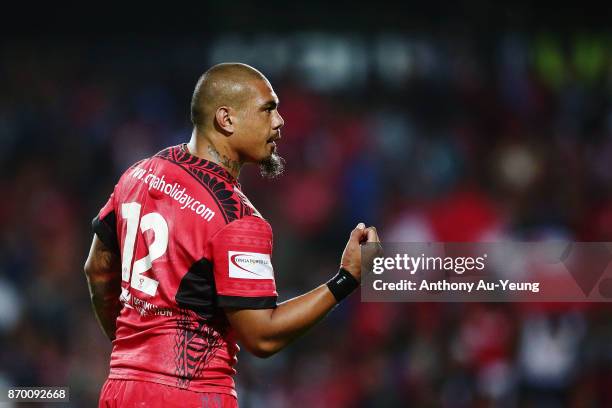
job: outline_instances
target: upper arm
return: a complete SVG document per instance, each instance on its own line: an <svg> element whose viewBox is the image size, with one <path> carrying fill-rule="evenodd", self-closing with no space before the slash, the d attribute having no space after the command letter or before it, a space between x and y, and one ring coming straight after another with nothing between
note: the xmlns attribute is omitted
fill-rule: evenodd
<svg viewBox="0 0 612 408"><path fill-rule="evenodd" d="M107 278L111 278L113 274L120 273L120 254L114 201L115 193L113 192L96 217L92 220L92 227L94 234L89 254L85 264L85 271L88 276L93 277L97 276L101 278L105 274Z"/></svg>
<svg viewBox="0 0 612 408"><path fill-rule="evenodd" d="M99 238L97 234L94 234L92 243L88 257L85 263L85 272L90 279L97 281L107 281L115 279L119 277L121 272L120 268L121 262L120 257L114 250L110 248Z"/></svg>
<svg viewBox="0 0 612 408"><path fill-rule="evenodd" d="M271 316L274 309L247 309L225 308L225 313L230 324L236 333L237 337L248 350L259 357L264 357L270 354L265 348L266 341L265 334L268 330L271 323Z"/></svg>
<svg viewBox="0 0 612 408"><path fill-rule="evenodd" d="M271 309L276 307L277 295L271 257L272 251L272 233L269 224L261 218L249 216L232 222L219 231L210 241L209 255L212 260L216 294L218 306L224 308L247 309Z"/></svg>
<svg viewBox="0 0 612 408"><path fill-rule="evenodd" d="M258 217L248 216L228 224L210 240L210 255L212 259L217 305L223 308L230 324L244 346L254 354L263 357L270 354L265 351L265 335L269 327L272 312L276 306L277 295L271 257L272 253L272 232L268 222Z"/></svg>

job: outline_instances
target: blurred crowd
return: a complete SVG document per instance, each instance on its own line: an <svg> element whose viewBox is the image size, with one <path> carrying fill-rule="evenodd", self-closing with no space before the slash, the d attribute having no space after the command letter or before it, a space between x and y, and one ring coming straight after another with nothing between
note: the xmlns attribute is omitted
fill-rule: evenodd
<svg viewBox="0 0 612 408"><path fill-rule="evenodd" d="M127 166L166 147L190 139L189 100L199 74L222 58L255 64L269 76L281 101L279 109L285 120L279 151L288 163L285 175L274 181L261 180L255 167L242 170L242 189L271 224L275 234L274 264L280 301L305 292L333 276L349 232L360 220L378 227L383 242L536 240L611 241L612 237L612 47L609 35L583 33L570 35L509 33L490 39L419 34L417 51L389 69L370 71L366 63L359 78L339 60L332 75L345 82L326 87L326 79L303 81L299 72L320 64L316 55L306 55L301 71L289 63L268 72L254 53L243 56L238 48L220 54L213 38L160 44L118 43L5 42L0 48L0 141L1 190L0 219L0 385L70 385L72 407L93 407L108 370L110 346L95 321L82 268L92 236L90 223ZM271 359L260 360L240 352L236 380L241 407L447 407L606 406L612 398L612 308L607 304L461 303L362 303L356 293L308 334ZM397 46L376 48L376 58L397 61ZM326 45L324 33L315 37Z"/></svg>

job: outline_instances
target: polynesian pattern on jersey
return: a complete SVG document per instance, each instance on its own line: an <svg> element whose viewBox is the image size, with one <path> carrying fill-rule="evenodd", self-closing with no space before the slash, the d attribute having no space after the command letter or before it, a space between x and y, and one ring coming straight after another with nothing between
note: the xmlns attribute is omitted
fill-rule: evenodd
<svg viewBox="0 0 612 408"><path fill-rule="evenodd" d="M200 182L203 187L207 189L216 202L222 213L226 223L228 223L248 215L253 215L253 209L241 200L237 200L232 185L233 176L220 166L213 162L202 159L192 155L180 146L175 146L163 150L154 156L160 158L173 162L178 165Z"/></svg>
<svg viewBox="0 0 612 408"><path fill-rule="evenodd" d="M177 325L175 335L175 343L174 347L175 361L175 375L177 379L177 387L188 389L190 383L193 378L198 378L222 345L222 338L228 327L221 320L217 321L203 319L197 316L193 311L180 308L176 323Z"/></svg>

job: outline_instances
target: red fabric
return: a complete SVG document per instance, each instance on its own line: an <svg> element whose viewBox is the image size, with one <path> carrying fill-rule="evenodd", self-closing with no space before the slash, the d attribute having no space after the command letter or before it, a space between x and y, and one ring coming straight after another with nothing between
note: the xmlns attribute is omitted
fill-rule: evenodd
<svg viewBox="0 0 612 408"><path fill-rule="evenodd" d="M210 241L210 253L213 260L217 294L225 296L261 297L277 296L274 279L255 279L230 277L229 271L231 258L228 254L236 252L250 254L265 255L270 259L272 254L272 230L269 224L261 219L253 216L248 216L229 224L213 237ZM249 276L248 272L245 276Z"/></svg>
<svg viewBox="0 0 612 408"><path fill-rule="evenodd" d="M200 392L214 392L236 395L233 378L238 347L221 307L220 295L238 297L243 308L262 308L261 298L266 298L275 305L277 295L271 268L272 230L240 190L239 184L219 166L191 155L181 145L165 150L127 170L117 184L111 197L98 216L102 229L116 224L115 232L123 263L132 251L132 261L122 267L122 301L124 306L117 321L116 338L113 342L109 378L148 381ZM270 275L268 279L231 278L228 262L230 251L238 251L248 261L257 261L255 272L262 269ZM215 310L213 317L199 315L194 308L185 306L182 295L188 287L191 298ZM233 266L248 275L249 263ZM126 239L131 218L133 243ZM149 268L143 260L151 260ZM264 258L269 264L261 266ZM200 284L205 279L208 286ZM183 302L179 307L177 297Z"/></svg>
<svg viewBox="0 0 612 408"><path fill-rule="evenodd" d="M103 386L99 402L99 408L121 408L125 407L136 408L204 408L238 408L238 403L236 397L227 394L215 393L200 393L149 382L125 380L116 380L108 379Z"/></svg>

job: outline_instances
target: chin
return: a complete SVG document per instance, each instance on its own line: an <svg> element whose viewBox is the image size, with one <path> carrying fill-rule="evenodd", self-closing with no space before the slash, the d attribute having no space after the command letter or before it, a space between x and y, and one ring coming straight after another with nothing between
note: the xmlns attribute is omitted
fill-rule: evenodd
<svg viewBox="0 0 612 408"><path fill-rule="evenodd" d="M278 155L275 150L269 154L269 156L259 161L260 171L261 175L265 178L273 179L279 177L283 173L285 165L285 160L279 155Z"/></svg>

